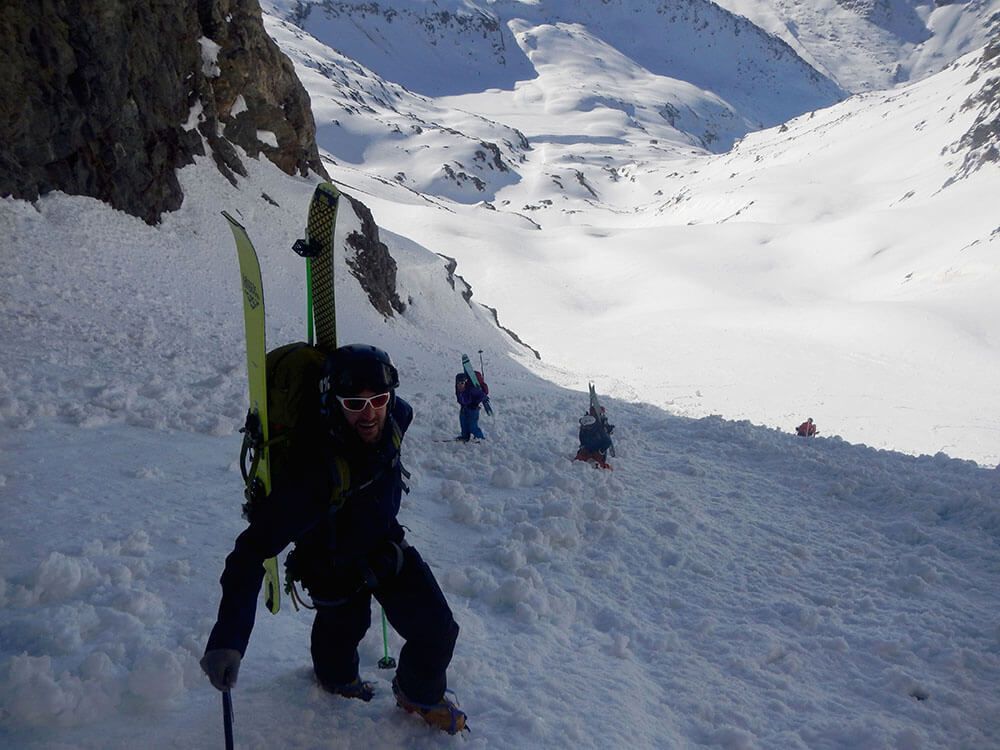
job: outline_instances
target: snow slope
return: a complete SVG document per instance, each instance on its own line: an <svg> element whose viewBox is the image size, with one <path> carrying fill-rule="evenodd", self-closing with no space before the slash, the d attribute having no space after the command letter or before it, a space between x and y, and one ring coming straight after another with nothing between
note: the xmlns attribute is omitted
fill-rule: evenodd
<svg viewBox="0 0 1000 750"><path fill-rule="evenodd" d="M387 680L373 665L383 652L377 626L362 643L362 673L380 682L372 704L351 703L318 691L308 668L308 614L260 615L234 697L237 747L386 747L872 747L989 747L1000 738L991 689L1000 677L1000 635L994 619L1000 588L998 472L942 456L916 458L821 437L808 441L745 422L679 417L653 406L605 399L618 431L614 472L601 472L568 460L575 449L574 415L586 407L585 393L559 387L524 370L525 356L446 285L435 255L389 237L410 306L402 318L380 323L345 277L339 318L349 334L390 347L403 373L402 391L418 415L403 447L414 490L405 500L401 519L435 570L463 629L449 677L474 728L466 741L441 736L393 707ZM52 195L36 205L4 200L1 214L9 244L0 281L5 358L0 399L0 513L0 742L17 748L217 748L222 742L220 699L196 667L214 616L222 561L241 525L237 457L244 387L235 260L218 207L239 210L262 252L273 343L301 328L301 269L286 248L303 218L310 184L252 162L253 176L236 192L206 163L182 171L187 204L156 229L85 199ZM433 442L456 431L457 416L449 385L461 351L483 343L497 413L481 446ZM72 272L51 273L60 259ZM263 188L280 206L257 198Z"/></svg>
<svg viewBox="0 0 1000 750"><path fill-rule="evenodd" d="M756 748L983 748L1000 746L995 687L1000 681L1000 497L996 373L996 164L968 172L963 138L989 117L989 98L965 107L997 77L973 55L911 87L861 96L742 139L731 152L712 155L699 140L722 105L603 49L599 102L579 82L596 72L596 35L563 26L544 30L563 58L509 89L464 88L437 100L405 90L273 17L268 27L292 57L314 100L325 158L338 184L369 205L396 262L404 314L383 320L348 273L337 276L341 340L374 342L393 353L416 417L403 445L413 484L400 518L437 575L462 629L449 677L474 730L464 739L445 737L393 707L378 626L361 643L362 673L381 687L369 705L324 695L310 678L307 613L260 614L234 696L237 747ZM216 613L223 560L240 529L239 434L246 403L238 274L223 208L244 221L261 254L271 345L304 335L303 266L288 248L301 231L314 179L289 178L267 163L245 160L251 174L234 189L206 158L179 173L187 200L155 228L85 198L52 194L34 204L0 198L0 722L0 746L19 748L210 748L222 746L220 700L196 666ZM482 349L496 414L481 445L441 442L459 428L451 388L461 353ZM571 461L588 379L594 379L617 429L612 473ZM459 259L458 272L543 359L498 330L488 309L465 301L443 255ZM673 125L649 104L667 92L690 94ZM789 434L809 410L822 432L810 441ZM358 220L342 217L340 241Z"/></svg>

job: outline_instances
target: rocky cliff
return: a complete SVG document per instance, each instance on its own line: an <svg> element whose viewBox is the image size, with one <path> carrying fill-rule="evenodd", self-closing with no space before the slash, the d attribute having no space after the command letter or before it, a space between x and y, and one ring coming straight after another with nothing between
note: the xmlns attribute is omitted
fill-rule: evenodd
<svg viewBox="0 0 1000 750"><path fill-rule="evenodd" d="M174 171L209 150L219 168L232 181L245 171L235 144L252 157L262 154L287 173L325 172L315 146L315 127L307 95L288 60L264 31L258 0L176 0L152 3L123 0L43 0L37 3L5 3L0 38L0 194L32 200L52 190L95 197L154 224L163 212L178 208L184 198Z"/></svg>

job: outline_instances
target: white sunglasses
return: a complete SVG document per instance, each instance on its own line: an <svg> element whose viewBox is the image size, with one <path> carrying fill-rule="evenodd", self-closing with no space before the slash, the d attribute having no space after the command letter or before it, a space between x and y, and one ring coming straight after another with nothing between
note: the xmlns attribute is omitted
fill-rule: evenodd
<svg viewBox="0 0 1000 750"><path fill-rule="evenodd" d="M353 412L363 412L369 404L373 409L377 410L385 407L390 400L391 394L387 392L367 398L361 397L346 397L336 396L337 400L346 411Z"/></svg>

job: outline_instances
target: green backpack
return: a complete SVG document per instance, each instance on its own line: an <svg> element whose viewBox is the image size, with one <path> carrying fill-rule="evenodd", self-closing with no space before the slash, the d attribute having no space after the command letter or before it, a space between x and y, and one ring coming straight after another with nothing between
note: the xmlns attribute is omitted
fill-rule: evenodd
<svg viewBox="0 0 1000 750"><path fill-rule="evenodd" d="M299 341L274 349L266 355L267 402L269 431L270 465L272 477L281 474L294 450L303 440L315 435L320 425L320 401L319 382L326 355L319 348Z"/></svg>
<svg viewBox="0 0 1000 750"><path fill-rule="evenodd" d="M257 471L262 450L266 447L269 452L269 469L272 482L291 470L304 447L315 440L321 427L319 382L326 355L319 347L300 342L280 346L268 352L265 363L267 392L268 438L266 444L262 441L259 426L255 424L255 415L248 414L241 453L241 469L246 486L247 503L243 506L244 516L249 518L253 505L263 497L263 486L257 478ZM252 454L252 458L248 467L247 458Z"/></svg>
<svg viewBox="0 0 1000 750"><path fill-rule="evenodd" d="M268 447L270 476L272 483L291 472L321 437L323 428L320 406L319 384L326 355L322 349L303 341L279 347L267 353L265 365L267 390L268 440L264 444L255 414L248 413L240 459L241 470L246 484L243 514L248 520L256 503L264 498L263 484L256 476L262 449ZM331 507L339 507L353 491L363 490L374 479L352 488L350 467L343 456L331 455L335 479L330 500ZM390 420L393 446L397 452L393 465L398 463L402 434L395 420ZM410 473L402 468L402 473L408 477Z"/></svg>
<svg viewBox="0 0 1000 750"><path fill-rule="evenodd" d="M303 342L297 342L279 347L267 353L265 363L267 392L268 440L264 442L256 414L248 411L240 460L241 471L246 484L243 516L250 521L255 506L265 498L263 484L256 476L263 448L268 448L271 483L294 470L304 456L311 455L310 448L322 437L323 423L320 408L320 381L326 355L320 348ZM329 502L332 508L339 509L354 491L359 491L378 479L378 475L356 488L351 488L351 474L349 464L343 456L334 454L329 456L335 476ZM296 611L300 606L313 609L302 601L295 588L295 577L292 571L293 549L286 561L285 591L290 595ZM398 467L403 490L410 491L401 477L410 475L398 460L402 434L395 420L390 419L393 445L396 452L392 467ZM276 558L264 565L277 582L278 576Z"/></svg>

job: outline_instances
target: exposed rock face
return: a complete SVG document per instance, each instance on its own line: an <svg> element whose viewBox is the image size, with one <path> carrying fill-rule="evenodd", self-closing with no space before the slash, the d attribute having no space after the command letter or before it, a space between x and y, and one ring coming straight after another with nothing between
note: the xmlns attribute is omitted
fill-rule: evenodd
<svg viewBox="0 0 1000 750"><path fill-rule="evenodd" d="M459 291L465 301L470 304L473 293L471 286L461 275L455 274L458 264L456 259L442 254L443 253L436 253L446 261L446 279L453 290ZM456 279L463 285L460 291L456 287Z"/></svg>
<svg viewBox="0 0 1000 750"><path fill-rule="evenodd" d="M963 163L954 177L949 180L947 184L970 175L986 165L1000 162L1000 38L987 45L978 63L972 80L984 80L983 85L977 94L963 103L962 109L978 108L979 112L973 125L952 148L957 151L965 151Z"/></svg>
<svg viewBox="0 0 1000 750"><path fill-rule="evenodd" d="M204 152L203 135L220 169L233 181L233 172L246 174L233 143L252 156L263 154L287 173L313 171L326 176L314 142L315 127L307 96L290 63L264 31L258 0L179 0L161 3L136 3L125 0L45 0L40 3L6 4L0 39L0 194L32 200L52 190L92 196L154 224L163 212L178 208L184 198L174 171Z"/></svg>
<svg viewBox="0 0 1000 750"><path fill-rule="evenodd" d="M397 264L389 253L386 245L379 239L378 228L368 207L351 196L344 194L362 223L361 232L352 232L346 239L347 245L355 251L355 258L347 258L347 264L367 294L372 305L386 317L391 317L394 311L402 313L405 307L396 290L396 276Z"/></svg>
<svg viewBox="0 0 1000 750"><path fill-rule="evenodd" d="M221 45L218 61L219 76L207 81L217 117L224 125L224 136L254 157L261 153L288 174L298 173L305 176L309 169L328 178L319 156L315 141L315 126L308 95L295 73L291 62L265 32L258 0L198 0L199 16L204 36ZM277 145L272 145L258 138L258 132L273 133ZM209 130L207 121L200 127L203 133Z"/></svg>

